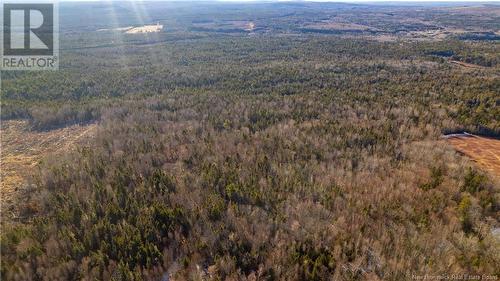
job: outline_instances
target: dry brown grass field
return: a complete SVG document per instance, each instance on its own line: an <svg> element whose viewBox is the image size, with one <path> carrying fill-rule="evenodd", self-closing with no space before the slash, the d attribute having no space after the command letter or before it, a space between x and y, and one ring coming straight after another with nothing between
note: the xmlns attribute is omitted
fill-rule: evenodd
<svg viewBox="0 0 500 281"><path fill-rule="evenodd" d="M500 178L500 140L496 139L476 136L465 136L458 136L449 138L448 142L452 144L456 150L464 154L469 157L475 162L483 169Z"/></svg>
<svg viewBox="0 0 500 281"><path fill-rule="evenodd" d="M0 132L1 138L1 164L0 175L2 179L0 185L0 194L2 211L9 210L13 207L17 193L27 182L28 177L35 171L38 164L47 156L60 154L69 151L86 136L90 135L96 130L96 125L81 126L76 125L49 131L34 131L30 129L27 121L21 120L3 121Z"/></svg>

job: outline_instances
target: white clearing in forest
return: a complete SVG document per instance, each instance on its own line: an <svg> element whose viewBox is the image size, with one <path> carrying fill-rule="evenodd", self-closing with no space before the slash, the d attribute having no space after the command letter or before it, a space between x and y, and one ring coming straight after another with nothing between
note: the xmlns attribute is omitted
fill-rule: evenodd
<svg viewBox="0 0 500 281"><path fill-rule="evenodd" d="M145 25L141 27L135 27L127 30L125 33L129 34L148 33L158 32L162 30L163 29L163 25L161 25L158 23L155 25Z"/></svg>

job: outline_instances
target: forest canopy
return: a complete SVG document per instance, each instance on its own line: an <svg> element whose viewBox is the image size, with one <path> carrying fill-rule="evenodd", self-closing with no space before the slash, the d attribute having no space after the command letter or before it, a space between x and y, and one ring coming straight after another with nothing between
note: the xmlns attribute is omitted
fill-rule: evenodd
<svg viewBox="0 0 500 281"><path fill-rule="evenodd" d="M500 135L500 43L489 31L500 21L497 4L465 13L455 7L435 7L317 3L204 4L154 2L141 4L142 19L129 3L61 3L61 70L54 72L2 72L1 121L25 120L30 131L41 134L69 126L97 125L96 134L61 155L47 154L21 189L17 203L6 212L2 206L1 275L4 280L410 280L412 276L458 274L496 276L500 275L499 204L499 179L477 166L441 139L444 134L466 131L495 138ZM159 33L129 34L112 29L158 22L166 27ZM468 25L474 32L452 33Z"/></svg>

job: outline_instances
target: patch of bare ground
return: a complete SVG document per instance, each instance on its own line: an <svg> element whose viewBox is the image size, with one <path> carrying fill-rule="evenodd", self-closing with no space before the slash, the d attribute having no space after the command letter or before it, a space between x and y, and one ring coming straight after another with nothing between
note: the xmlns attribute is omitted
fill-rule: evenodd
<svg viewBox="0 0 500 281"><path fill-rule="evenodd" d="M440 41L445 39L454 33L439 29L429 29L431 30L419 31L412 31L407 33L406 37L415 41Z"/></svg>
<svg viewBox="0 0 500 281"><path fill-rule="evenodd" d="M451 64L467 68L477 69L481 69L485 68L485 67L478 65L467 63L459 61L451 60L450 62Z"/></svg>
<svg viewBox="0 0 500 281"><path fill-rule="evenodd" d="M27 121L14 120L16 121L3 121L0 128L1 144L0 167L0 199L2 211L12 212L16 204L16 198L21 190L26 186L28 177L34 172L38 164L48 155L58 155L74 148L76 144L82 142L94 133L97 125L93 124L84 126L76 125L54 130L39 132L30 130Z"/></svg>
<svg viewBox="0 0 500 281"><path fill-rule="evenodd" d="M201 28L211 30L235 29L248 32L252 32L259 28L257 26L254 22L251 21L237 20L228 20L230 21L216 22L212 22L194 23L193 26L197 28Z"/></svg>
<svg viewBox="0 0 500 281"><path fill-rule="evenodd" d="M472 159L481 168L489 172L494 176L500 178L500 140L496 139L477 136L464 134L460 134L458 135L449 136L445 138L456 150Z"/></svg>
<svg viewBox="0 0 500 281"><path fill-rule="evenodd" d="M256 26L254 22L244 21L228 21L228 23L232 25L236 28L238 28L242 29L246 31L251 31L255 30Z"/></svg>
<svg viewBox="0 0 500 281"><path fill-rule="evenodd" d="M126 30L125 33L128 34L133 34L148 33L152 33L159 32L163 29L163 25L161 25L158 23L155 25L146 25L139 27L134 27Z"/></svg>
<svg viewBox="0 0 500 281"><path fill-rule="evenodd" d="M325 21L324 21L312 24L305 26L308 28L312 28L328 30L350 31L351 30L361 31L376 30L369 26L352 23L347 22L343 22L331 21L327 20Z"/></svg>

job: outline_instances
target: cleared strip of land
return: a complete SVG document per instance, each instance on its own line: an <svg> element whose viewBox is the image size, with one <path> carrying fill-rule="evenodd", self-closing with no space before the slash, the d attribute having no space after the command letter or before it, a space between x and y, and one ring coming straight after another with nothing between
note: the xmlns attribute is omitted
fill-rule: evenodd
<svg viewBox="0 0 500 281"><path fill-rule="evenodd" d="M456 134L458 135L453 135L446 138L449 143L453 145L455 149L469 157L473 160L482 168L488 171L495 176L500 177L500 140L472 135L466 134Z"/></svg>
<svg viewBox="0 0 500 281"><path fill-rule="evenodd" d="M129 34L146 33L159 32L163 29L163 25L158 24L156 25L145 25L140 27L136 27L126 30L125 34Z"/></svg>
<svg viewBox="0 0 500 281"><path fill-rule="evenodd" d="M65 152L70 150L86 136L88 136L94 132L97 126L96 124L84 126L76 125L49 131L38 132L30 130L27 121L17 121L3 121L0 130L1 137L0 178L0 199L2 204L2 208L15 203L14 198L18 190L20 190L26 182L27 177L35 170L39 162L47 156Z"/></svg>

